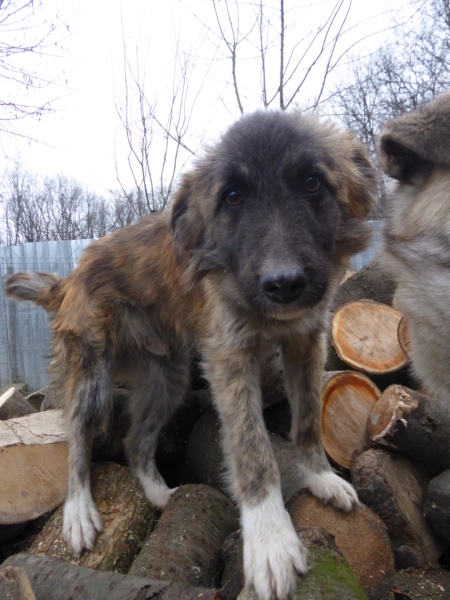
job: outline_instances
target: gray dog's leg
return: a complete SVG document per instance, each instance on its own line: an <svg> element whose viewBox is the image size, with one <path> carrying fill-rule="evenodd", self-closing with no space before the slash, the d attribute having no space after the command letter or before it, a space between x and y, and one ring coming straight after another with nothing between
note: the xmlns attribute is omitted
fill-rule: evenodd
<svg viewBox="0 0 450 600"><path fill-rule="evenodd" d="M155 462L155 454L160 431L181 404L185 396L189 381L189 360L185 354L173 351L169 359L155 356L150 356L148 361L141 368L136 370L134 390L130 400L131 426L126 439L126 450L131 465L138 476L145 491L147 497L152 504L161 509L165 507L174 490L170 490L158 471Z"/></svg>

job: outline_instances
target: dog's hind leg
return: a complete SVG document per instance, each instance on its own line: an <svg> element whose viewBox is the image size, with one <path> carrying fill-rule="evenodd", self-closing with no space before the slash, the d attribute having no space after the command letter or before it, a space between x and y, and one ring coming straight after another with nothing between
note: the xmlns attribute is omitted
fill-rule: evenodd
<svg viewBox="0 0 450 600"><path fill-rule="evenodd" d="M111 371L109 358L103 357L89 366L89 373L84 373L72 386L73 394L67 410L69 458L68 490L64 508L63 525L63 536L71 545L75 552L80 553L83 548L92 549L97 534L102 528L102 522L92 497L90 486L90 465L92 445L95 434L104 418L110 394L110 387Z"/></svg>
<svg viewBox="0 0 450 600"><path fill-rule="evenodd" d="M138 476L148 499L155 506L163 510L175 490L170 490L158 470L155 461L155 455L159 434L161 430L181 404L186 394L189 382L189 371L190 361L188 355L182 352L173 351L170 358L149 355L148 361L140 368L135 371L133 393L130 399L131 425L125 442L127 454L130 464Z"/></svg>
<svg viewBox="0 0 450 600"><path fill-rule="evenodd" d="M305 486L317 497L323 501L334 505L346 511L350 510L358 501L356 493L352 486L333 472L326 456L322 443L321 420L321 391L323 371L326 354L326 349L324 335L319 331L306 336L294 336L282 344L286 389L290 404L292 417L291 438L298 448L300 455L299 467Z"/></svg>

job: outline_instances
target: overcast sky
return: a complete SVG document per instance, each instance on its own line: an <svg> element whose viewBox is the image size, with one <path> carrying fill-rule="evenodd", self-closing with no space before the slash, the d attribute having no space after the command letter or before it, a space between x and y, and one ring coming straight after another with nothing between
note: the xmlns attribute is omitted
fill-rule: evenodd
<svg viewBox="0 0 450 600"><path fill-rule="evenodd" d="M195 104L190 127L190 144L196 148L201 140L214 138L239 114L230 87L226 85L229 78L229 67L224 57L224 50L218 50L215 30L206 28L204 24L214 25L211 0L77 0L45 0L43 9L50 19L58 11L65 26L60 30L64 49L60 60L41 59L37 69L44 69L48 74L64 72L63 83L68 87L46 88L47 97L62 96L55 106L58 110L40 120L32 119L17 126L19 132L42 142L38 143L5 135L0 136L1 151L10 159L20 159L25 167L36 173L51 175L62 173L74 178L100 193L117 188L116 167L118 161L122 182L131 186L132 180L126 166L126 146L114 103L124 103L123 68L124 40L129 59L134 63L138 48L142 74L159 110L165 111L171 93L177 42L184 57L196 56L195 68L189 74L190 102ZM348 25L353 27L345 42L382 29L391 25L393 15L390 11L406 5L406 0L354 0ZM327 0L286 2L287 9L303 10L298 35L302 36L303 28L318 27L334 2ZM252 75L259 77L252 69L250 58L246 56L249 86ZM259 104L248 94L248 107ZM372 48L377 41L371 38ZM248 1L241 4L248 9Z"/></svg>

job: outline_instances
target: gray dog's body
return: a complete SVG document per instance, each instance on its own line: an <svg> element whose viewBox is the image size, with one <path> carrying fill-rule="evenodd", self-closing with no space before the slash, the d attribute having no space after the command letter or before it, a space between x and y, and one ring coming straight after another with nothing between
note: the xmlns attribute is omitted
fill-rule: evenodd
<svg viewBox="0 0 450 600"><path fill-rule="evenodd" d="M389 204L386 216L384 262L397 283L395 306L407 316L410 342L410 350L414 371L429 393L445 403L450 401L450 93L445 93L423 108L392 121L385 126L380 136L380 154L385 172L397 181L389 192Z"/></svg>
<svg viewBox="0 0 450 600"><path fill-rule="evenodd" d="M325 354L325 332L330 300L351 255L364 249L370 233L365 218L376 196L375 174L363 148L353 137L329 124L295 114L260 112L239 120L182 180L169 215L153 215L89 246L75 271L63 281L49 274L17 274L8 279L6 289L11 298L32 300L53 313L53 355L50 370L55 390L66 403L69 429L69 483L64 515L64 534L76 551L91 547L102 524L90 492L88 465L93 434L108 405L113 378L129 381L135 392L130 399L131 429L126 441L129 458L150 500L162 509L172 495L156 469L154 457L158 433L182 400L188 384L188 353L193 344L199 350L221 422L230 483L241 512L246 583L254 585L260 599L285 598L295 590L297 573L306 571L306 553L283 506L278 470L261 413L260 367L267 355L280 345L292 418L291 437L299 449L298 462L306 486L318 497L348 511L358 499L352 487L332 472L321 444L320 386Z"/></svg>

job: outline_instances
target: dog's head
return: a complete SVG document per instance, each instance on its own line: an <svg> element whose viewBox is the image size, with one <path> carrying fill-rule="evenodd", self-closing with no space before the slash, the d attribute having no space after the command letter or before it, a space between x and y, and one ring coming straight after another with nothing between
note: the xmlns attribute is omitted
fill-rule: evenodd
<svg viewBox="0 0 450 600"><path fill-rule="evenodd" d="M171 221L177 246L182 253L190 253L192 272L199 278L210 271L227 272L227 291L258 312L278 316L318 304L327 292L331 271L350 255L364 249L370 234L365 219L376 198L376 175L363 147L350 133L338 130L333 124L295 113L257 112L243 117L228 130L217 145L210 148L192 171L184 176L172 206Z"/></svg>
<svg viewBox="0 0 450 600"><path fill-rule="evenodd" d="M423 182L429 175L434 166L450 167L450 92L446 92L437 97L434 101L417 110L406 114L387 123L382 130L379 139L379 153L382 166L386 174L404 184L411 185L417 185Z"/></svg>

